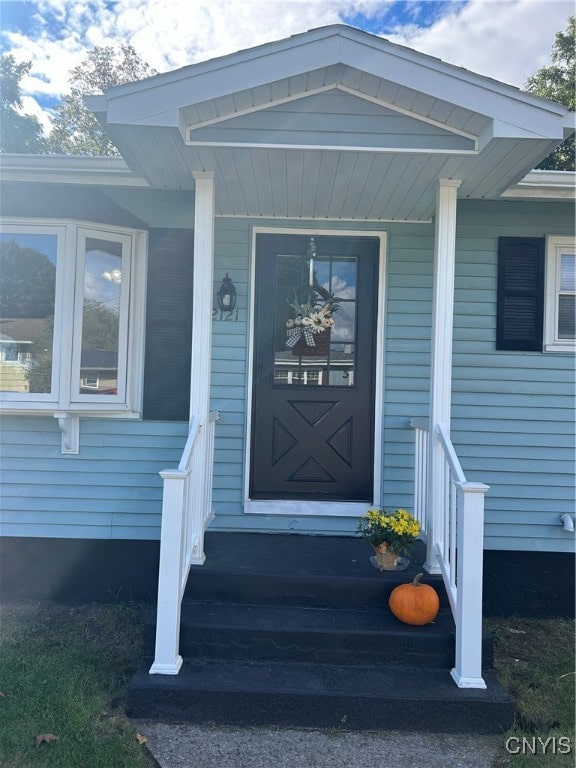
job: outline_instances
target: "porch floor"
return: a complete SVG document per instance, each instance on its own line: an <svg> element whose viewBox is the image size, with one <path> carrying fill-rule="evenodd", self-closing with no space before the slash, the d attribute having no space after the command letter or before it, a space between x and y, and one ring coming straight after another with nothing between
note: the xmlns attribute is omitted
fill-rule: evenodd
<svg viewBox="0 0 576 768"><path fill-rule="evenodd" d="M492 669L492 647L490 637L484 638L484 676L488 689L458 689L448 673L454 662L454 625L440 576L425 575L424 580L437 588L442 606L436 621L424 627L410 627L394 619L387 606L389 593L396 584L409 581L421 570L425 546L419 542L405 571L380 572L370 564L371 549L358 537L333 537L275 534L209 532L206 537L206 564L191 571L182 607L180 651L185 661L179 675L148 675L154 644L154 618L149 623L146 641L146 656L129 688L128 715L168 722L190 722L240 726L271 725L289 727L345 727L353 730L394 729L491 734L508 728L513 718L512 698L499 686Z"/></svg>

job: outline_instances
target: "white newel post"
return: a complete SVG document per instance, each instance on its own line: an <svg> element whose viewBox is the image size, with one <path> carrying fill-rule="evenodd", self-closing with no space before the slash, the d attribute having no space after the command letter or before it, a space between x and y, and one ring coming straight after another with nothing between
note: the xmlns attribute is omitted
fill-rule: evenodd
<svg viewBox="0 0 576 768"><path fill-rule="evenodd" d="M458 486L459 500L464 513L459 517L459 524L457 534L457 546L459 555L457 561L457 582L458 586L457 613L455 618L456 634L455 665L451 672L451 676L460 688L487 688L482 675L482 607L484 496L489 489L487 484L468 482Z"/></svg>
<svg viewBox="0 0 576 768"><path fill-rule="evenodd" d="M180 617L180 586L182 578L184 539L184 530L185 524L183 510L184 478L176 469L173 473L168 470L160 473L164 481L170 479L175 480L167 486L167 490L164 494L162 512L156 634L154 662L150 669L150 674L164 674L177 675L183 662L179 652Z"/></svg>
<svg viewBox="0 0 576 768"><path fill-rule="evenodd" d="M435 425L443 422L449 431L450 420L454 284L457 193L461 180L440 179L437 193L435 227L433 318L432 323L429 448L428 453L430 465L428 475L428 519L429 525L426 560L424 567L429 573L440 573L435 550L444 504L444 460L441 446L436 438Z"/></svg>

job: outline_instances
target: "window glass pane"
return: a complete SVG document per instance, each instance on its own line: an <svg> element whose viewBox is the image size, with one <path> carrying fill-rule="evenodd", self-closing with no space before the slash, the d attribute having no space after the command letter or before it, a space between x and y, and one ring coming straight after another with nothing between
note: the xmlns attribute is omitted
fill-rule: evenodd
<svg viewBox="0 0 576 768"><path fill-rule="evenodd" d="M87 237L85 255L80 384L80 394L116 395L118 386L118 360L120 304L122 277L122 244L117 242Z"/></svg>
<svg viewBox="0 0 576 768"><path fill-rule="evenodd" d="M573 295L559 295L558 327L558 339L571 340L576 339L575 324L575 317L576 297Z"/></svg>
<svg viewBox="0 0 576 768"><path fill-rule="evenodd" d="M355 258L315 256L311 265L308 256L280 255L277 257L274 329L274 383L312 386L350 386L354 384L355 358L357 265Z"/></svg>
<svg viewBox="0 0 576 768"><path fill-rule="evenodd" d="M576 255L563 253L561 254L560 269L560 291L576 291Z"/></svg>
<svg viewBox="0 0 576 768"><path fill-rule="evenodd" d="M330 285L331 292L338 297L337 302L339 307L332 332L332 341L354 342L356 334L356 262L352 259L333 261Z"/></svg>
<svg viewBox="0 0 576 768"><path fill-rule="evenodd" d="M57 250L57 238L56 234L8 233L0 233L0 390L7 392L34 393L47 393L51 392Z"/></svg>

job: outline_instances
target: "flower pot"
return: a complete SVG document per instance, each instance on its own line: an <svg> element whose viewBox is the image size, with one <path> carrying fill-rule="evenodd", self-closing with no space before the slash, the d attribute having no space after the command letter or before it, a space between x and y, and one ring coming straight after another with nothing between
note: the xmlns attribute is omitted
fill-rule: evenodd
<svg viewBox="0 0 576 768"><path fill-rule="evenodd" d="M399 557L398 553L390 550L387 541L377 546L374 546L375 555L377 566L382 570L394 570L397 568Z"/></svg>

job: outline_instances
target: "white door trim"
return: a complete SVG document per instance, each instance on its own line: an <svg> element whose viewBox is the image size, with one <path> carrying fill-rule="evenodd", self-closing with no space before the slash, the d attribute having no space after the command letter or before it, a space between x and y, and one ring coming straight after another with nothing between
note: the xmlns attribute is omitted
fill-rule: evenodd
<svg viewBox="0 0 576 768"><path fill-rule="evenodd" d="M253 514L308 516L344 516L357 517L364 513L371 505L364 503L338 502L332 501L320 502L285 500L254 500L249 497L250 477L253 374L254 348L255 276L256 236L264 233L292 235L359 237L378 237L379 241L377 316L374 405L374 480L372 505L380 506L381 500L383 416L384 392L385 289L386 281L387 231L309 228L301 229L281 227L257 227L252 228L250 263L248 363L244 487L243 512Z"/></svg>

